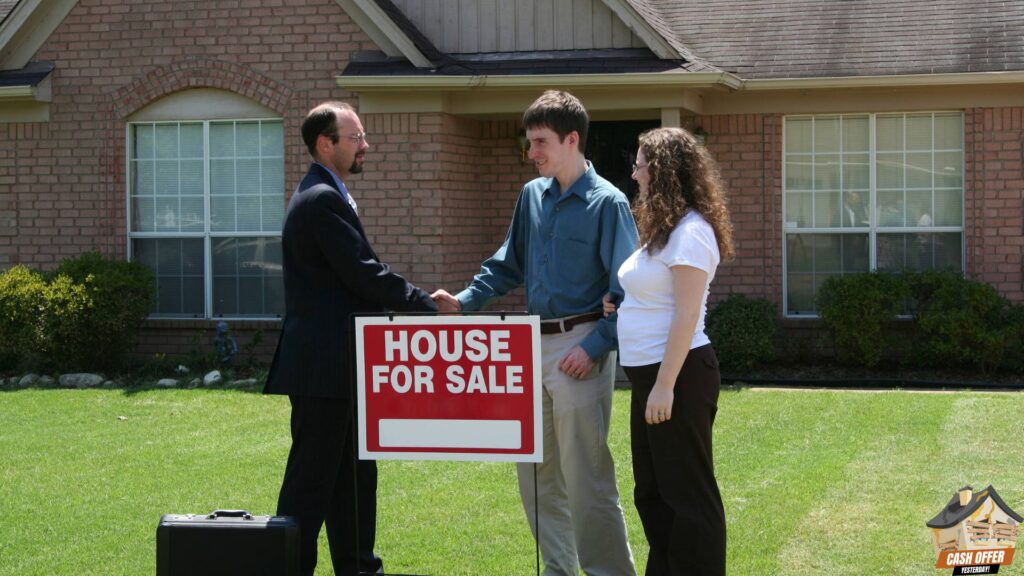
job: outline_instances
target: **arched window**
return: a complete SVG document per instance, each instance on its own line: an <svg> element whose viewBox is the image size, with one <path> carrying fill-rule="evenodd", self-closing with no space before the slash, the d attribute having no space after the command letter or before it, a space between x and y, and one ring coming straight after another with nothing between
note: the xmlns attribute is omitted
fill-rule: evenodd
<svg viewBox="0 0 1024 576"><path fill-rule="evenodd" d="M127 126L127 158L129 255L150 267L156 276L158 303L151 316L187 318L250 318L282 316L284 307L281 244L281 230L285 200L282 120L273 111L234 93L211 89L192 89L169 95L130 116Z"/></svg>

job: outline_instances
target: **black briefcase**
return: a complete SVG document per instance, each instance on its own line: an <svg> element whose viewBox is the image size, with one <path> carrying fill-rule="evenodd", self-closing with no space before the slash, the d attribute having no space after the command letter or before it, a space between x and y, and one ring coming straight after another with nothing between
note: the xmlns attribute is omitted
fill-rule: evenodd
<svg viewBox="0 0 1024 576"><path fill-rule="evenodd" d="M229 575L234 574L288 576L299 574L299 534L297 522L288 516L254 516L244 510L217 510L208 515L183 515L169 514L162 517L157 529L157 576Z"/></svg>

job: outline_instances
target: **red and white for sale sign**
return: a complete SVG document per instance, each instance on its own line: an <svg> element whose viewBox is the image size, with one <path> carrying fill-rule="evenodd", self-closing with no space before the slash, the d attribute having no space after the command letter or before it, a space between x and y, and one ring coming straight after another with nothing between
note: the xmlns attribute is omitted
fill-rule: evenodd
<svg viewBox="0 0 1024 576"><path fill-rule="evenodd" d="M537 316L441 316L356 317L357 398L360 459L447 460L542 462L541 378L539 320Z"/></svg>

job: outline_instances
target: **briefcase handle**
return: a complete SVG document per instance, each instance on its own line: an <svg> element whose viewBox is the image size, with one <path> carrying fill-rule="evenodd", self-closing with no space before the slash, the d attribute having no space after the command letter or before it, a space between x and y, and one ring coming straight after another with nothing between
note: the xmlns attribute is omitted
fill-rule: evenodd
<svg viewBox="0 0 1024 576"><path fill-rule="evenodd" d="M219 509L210 513L207 518L212 520L222 516L225 517L240 517L245 520L251 520L253 517L250 512L243 510L229 510Z"/></svg>

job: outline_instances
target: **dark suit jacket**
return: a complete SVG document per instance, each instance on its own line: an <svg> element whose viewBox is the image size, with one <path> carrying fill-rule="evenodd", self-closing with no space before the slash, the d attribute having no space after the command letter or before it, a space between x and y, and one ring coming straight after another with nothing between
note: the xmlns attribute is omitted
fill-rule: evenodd
<svg viewBox="0 0 1024 576"><path fill-rule="evenodd" d="M411 284L380 261L369 244L358 217L337 189L329 172L313 163L289 203L282 233L283 269L286 303L286 314L264 393L348 399L353 397L355 373L353 350L353 313L436 311L437 307L427 293Z"/></svg>

